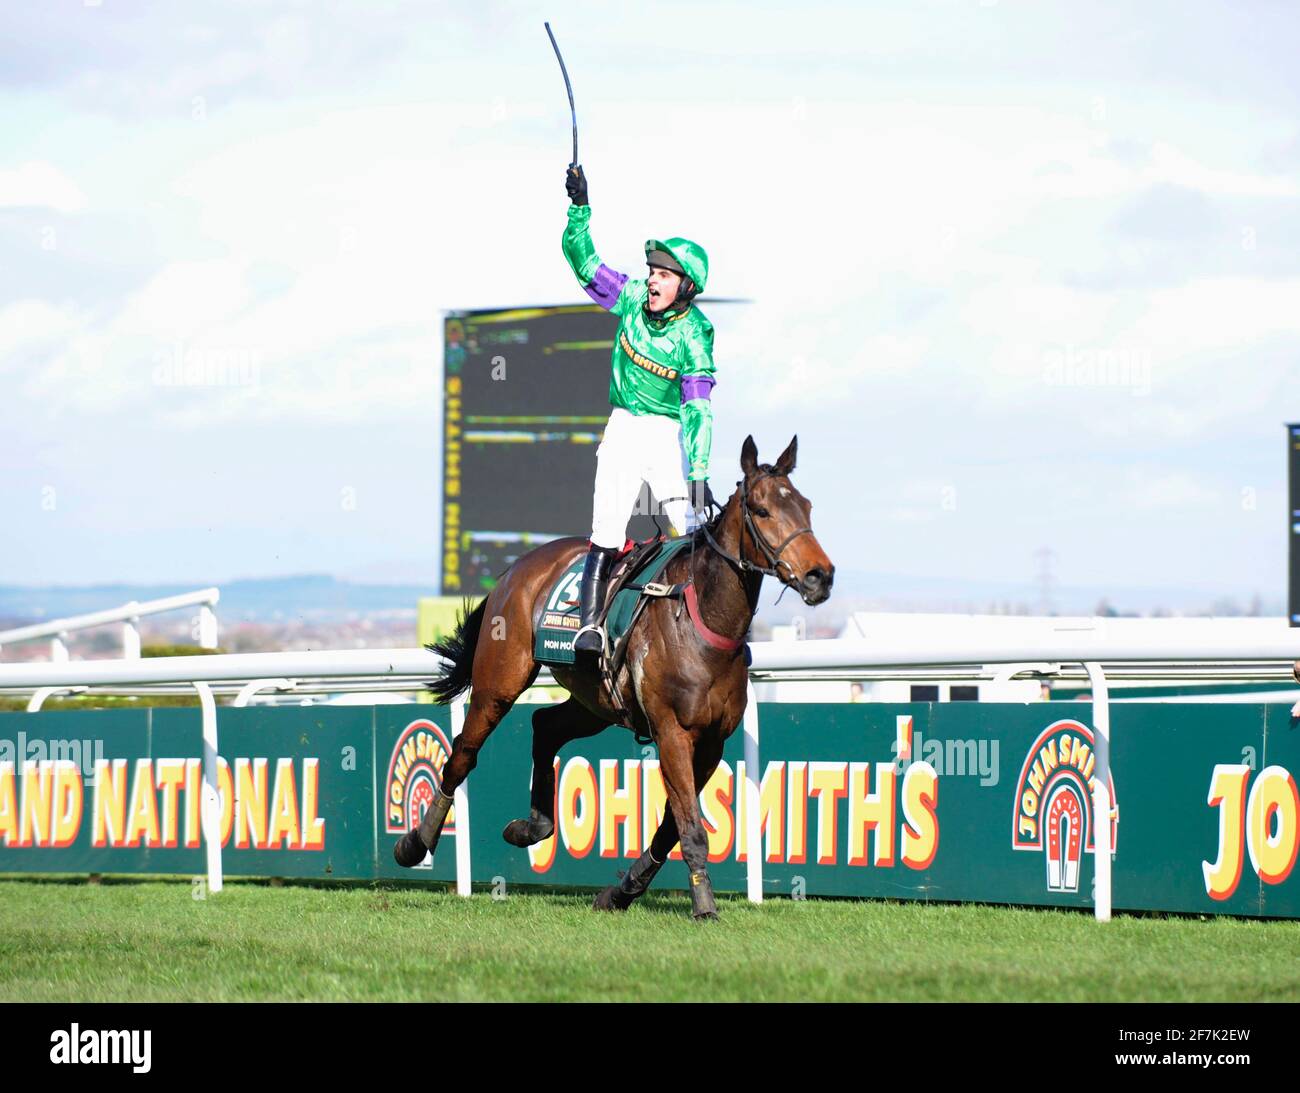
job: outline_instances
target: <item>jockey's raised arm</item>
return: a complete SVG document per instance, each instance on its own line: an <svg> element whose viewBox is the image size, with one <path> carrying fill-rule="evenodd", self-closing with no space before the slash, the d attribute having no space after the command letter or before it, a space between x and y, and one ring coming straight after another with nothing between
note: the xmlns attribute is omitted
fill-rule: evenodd
<svg viewBox="0 0 1300 1093"><path fill-rule="evenodd" d="M595 250L589 231L591 208L584 200L583 204L571 204L568 211L568 220L562 242L564 256L579 282L593 301L608 311L621 314L619 303L628 276L610 268L602 262Z"/></svg>

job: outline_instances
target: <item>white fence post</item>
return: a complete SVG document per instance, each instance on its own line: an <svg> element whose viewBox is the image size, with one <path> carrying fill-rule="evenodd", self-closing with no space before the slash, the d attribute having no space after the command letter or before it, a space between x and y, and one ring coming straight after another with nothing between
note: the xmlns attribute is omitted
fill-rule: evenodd
<svg viewBox="0 0 1300 1093"><path fill-rule="evenodd" d="M199 695L202 713L203 757L203 783L201 801L201 823L206 850L208 893L213 894L219 893L223 886L221 831L221 808L219 788L218 740L215 702L208 682L194 681L193 686ZM232 811L235 806L232 793Z"/></svg>
<svg viewBox="0 0 1300 1093"><path fill-rule="evenodd" d="M469 811L466 784L463 780L454 793L454 804L456 815L456 877L457 893L466 898L472 894L472 871ZM453 745L463 729L466 709L466 697L462 694L452 702L450 714Z"/></svg>
<svg viewBox="0 0 1300 1093"><path fill-rule="evenodd" d="M1110 733L1108 684L1100 664L1094 661L1084 662L1092 689L1095 767L1093 797L1094 835L1094 897L1095 919L1100 922L1110 922L1112 907L1111 817L1109 749Z"/></svg>
<svg viewBox="0 0 1300 1093"><path fill-rule="evenodd" d="M218 633L217 618L210 604L206 603L200 606L199 621L199 645L203 648L214 649L218 647Z"/></svg>
<svg viewBox="0 0 1300 1093"><path fill-rule="evenodd" d="M761 903L763 898L763 853L761 841L760 806L760 789L761 781L759 739L759 708L752 681L747 677L747 701L743 720L745 771L745 781L742 791L745 796L745 824L747 897L750 902Z"/></svg>
<svg viewBox="0 0 1300 1093"><path fill-rule="evenodd" d="M139 630L139 616L123 620L123 658L129 660L141 658L141 642ZM133 603L126 606L139 606Z"/></svg>

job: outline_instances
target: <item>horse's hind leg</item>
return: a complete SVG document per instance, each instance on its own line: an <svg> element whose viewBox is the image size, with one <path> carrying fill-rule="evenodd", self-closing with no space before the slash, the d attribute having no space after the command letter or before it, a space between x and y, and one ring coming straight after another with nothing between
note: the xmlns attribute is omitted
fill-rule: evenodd
<svg viewBox="0 0 1300 1093"><path fill-rule="evenodd" d="M394 857L400 866L413 867L423 861L426 853L434 852L457 788L475 767L480 748L517 699L536 679L539 667L528 653L507 657L496 657L495 662L480 670L477 655L474 669L475 679L463 728L454 741L452 751L441 772L441 786L417 827L401 838L394 847Z"/></svg>
<svg viewBox="0 0 1300 1093"><path fill-rule="evenodd" d="M572 697L561 703L539 709L532 715L533 733L532 757L533 771L529 818L512 820L503 831L505 841L517 847L527 847L543 841L554 832L554 803L555 781L554 760L560 748L573 740L594 736L613 723L593 712Z"/></svg>
<svg viewBox="0 0 1300 1093"><path fill-rule="evenodd" d="M593 906L594 910L625 910L648 889L670 853L679 841L678 829L672 811L668 808L649 846L624 875L619 884L607 887L596 896Z"/></svg>

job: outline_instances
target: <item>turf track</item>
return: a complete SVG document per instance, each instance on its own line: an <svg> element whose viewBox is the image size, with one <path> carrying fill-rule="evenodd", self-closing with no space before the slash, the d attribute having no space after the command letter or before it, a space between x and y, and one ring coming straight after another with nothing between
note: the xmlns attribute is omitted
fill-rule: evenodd
<svg viewBox="0 0 1300 1093"><path fill-rule="evenodd" d="M984 906L780 899L755 907L737 898L721 899L721 922L693 924L685 894L653 893L625 916L600 915L589 910L590 893L518 891L499 901L486 891L466 900L440 888L271 885L234 881L218 897L195 901L188 883L173 881L60 882L0 879L0 1000L1203 1000L1300 1000L1300 922L1121 916L1102 926L1085 914Z"/></svg>

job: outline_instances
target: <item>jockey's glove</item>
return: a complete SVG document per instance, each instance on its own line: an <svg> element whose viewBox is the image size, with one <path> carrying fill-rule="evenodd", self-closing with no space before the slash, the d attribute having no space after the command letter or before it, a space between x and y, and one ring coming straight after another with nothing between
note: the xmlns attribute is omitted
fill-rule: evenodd
<svg viewBox="0 0 1300 1093"><path fill-rule="evenodd" d="M566 190L573 204L583 206L588 204L587 181L581 165L571 166L566 171L566 178L565 182Z"/></svg>
<svg viewBox="0 0 1300 1093"><path fill-rule="evenodd" d="M708 519L709 507L717 505L706 479L688 481L688 492L690 505L695 512L699 523L704 523Z"/></svg>

